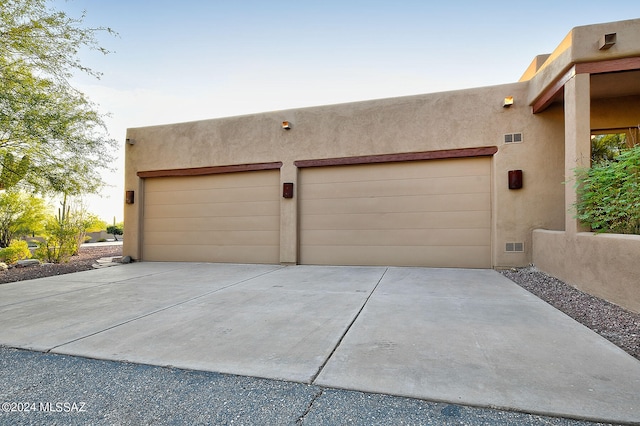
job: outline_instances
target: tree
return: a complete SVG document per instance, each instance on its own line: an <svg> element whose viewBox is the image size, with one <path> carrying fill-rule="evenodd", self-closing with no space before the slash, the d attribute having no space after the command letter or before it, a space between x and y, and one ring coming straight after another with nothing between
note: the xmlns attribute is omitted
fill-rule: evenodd
<svg viewBox="0 0 640 426"><path fill-rule="evenodd" d="M91 213L86 213L84 221L84 228L86 233L99 232L107 229L107 223L96 215Z"/></svg>
<svg viewBox="0 0 640 426"><path fill-rule="evenodd" d="M38 234L43 231L46 220L48 209L45 203L42 199L23 193L16 191L7 191L0 194L0 247L4 248L9 246L13 239L20 236Z"/></svg>
<svg viewBox="0 0 640 426"><path fill-rule="evenodd" d="M114 33L109 28L86 28L82 26L83 17L75 20L62 12L49 9L46 0L0 0L0 159L1 165L0 182L5 188L14 185L22 178L22 183L38 190L72 194L97 192L103 183L99 171L112 161L115 141L108 138L103 117L83 93L70 86L69 79L78 71L99 78L100 74L81 64L76 56L81 48L93 49L105 53L109 52L98 45L96 35L102 32Z"/></svg>
<svg viewBox="0 0 640 426"><path fill-rule="evenodd" d="M627 148L627 142L625 133L619 134L608 134L593 136L591 140L591 159L594 164L613 160L616 156L620 154L623 149Z"/></svg>

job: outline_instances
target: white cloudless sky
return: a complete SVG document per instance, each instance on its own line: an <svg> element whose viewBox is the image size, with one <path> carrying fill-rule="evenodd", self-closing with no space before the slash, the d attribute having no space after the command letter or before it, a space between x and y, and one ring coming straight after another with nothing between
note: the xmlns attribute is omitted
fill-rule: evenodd
<svg viewBox="0 0 640 426"><path fill-rule="evenodd" d="M536 55L551 52L574 26L640 18L639 0L580 1L460 0L437 1L421 0L174 0L53 0L49 5L76 18L86 11L85 25L111 27L119 36L100 35L101 46L114 52L106 56L88 51L79 52L83 64L103 73L100 81L79 74L72 82L106 113L109 134L120 144L114 172L104 173L104 178L111 186L99 197L86 197L87 208L109 222L123 220L124 176L124 141L127 128L246 114L260 112L505 84L517 81Z"/></svg>

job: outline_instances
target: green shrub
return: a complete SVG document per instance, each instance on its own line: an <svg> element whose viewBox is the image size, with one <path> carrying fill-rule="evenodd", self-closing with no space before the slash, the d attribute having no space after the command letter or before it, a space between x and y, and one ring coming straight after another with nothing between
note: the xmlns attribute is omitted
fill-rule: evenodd
<svg viewBox="0 0 640 426"><path fill-rule="evenodd" d="M640 145L624 150L613 160L596 163L589 169L576 169L576 176L578 199L576 204L577 218L596 232L602 232L632 234L640 234Z"/></svg>
<svg viewBox="0 0 640 426"><path fill-rule="evenodd" d="M107 227L107 233L112 234L114 237L115 241L118 241L118 235L123 235L124 229L123 230L123 225L124 224L120 223L119 224L115 224Z"/></svg>
<svg viewBox="0 0 640 426"><path fill-rule="evenodd" d="M92 237L87 235L84 236L84 241L82 242L86 243L89 243L92 239Z"/></svg>
<svg viewBox="0 0 640 426"><path fill-rule="evenodd" d="M46 236L45 239L34 252L34 256L43 261L53 263L66 263L78 250L80 242L83 241L83 228L77 216L73 214L69 208L65 209L64 206L59 211L58 215L49 217L45 227Z"/></svg>
<svg viewBox="0 0 640 426"><path fill-rule="evenodd" d="M67 263L71 257L77 250L77 246L73 239L75 235L61 240L58 236L56 236L47 239L40 244L33 254L34 257L44 262L55 263Z"/></svg>
<svg viewBox="0 0 640 426"><path fill-rule="evenodd" d="M7 248L0 249L0 261L4 262L8 264L13 264L20 260L31 258L31 253L28 246L28 242L21 240L13 240Z"/></svg>

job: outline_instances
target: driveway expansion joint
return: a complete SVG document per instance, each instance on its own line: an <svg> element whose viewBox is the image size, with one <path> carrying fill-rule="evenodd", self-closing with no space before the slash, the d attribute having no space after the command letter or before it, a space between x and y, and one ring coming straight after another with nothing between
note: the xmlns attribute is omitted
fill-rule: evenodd
<svg viewBox="0 0 640 426"><path fill-rule="evenodd" d="M311 384L315 384L315 382L318 377L339 347L353 325L358 318L383 279L389 269L387 266L382 274L371 291L362 304L357 312L340 337L329 355L324 361L317 371L312 377L310 381Z"/></svg>

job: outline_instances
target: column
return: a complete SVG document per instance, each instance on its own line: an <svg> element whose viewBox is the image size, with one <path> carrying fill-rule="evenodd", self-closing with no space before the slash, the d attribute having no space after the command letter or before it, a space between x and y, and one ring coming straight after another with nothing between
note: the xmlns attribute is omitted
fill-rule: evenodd
<svg viewBox="0 0 640 426"><path fill-rule="evenodd" d="M590 167L591 150L590 101L590 74L577 74L567 82L564 87L565 142L565 229L567 236L574 235L578 232L589 231L583 228L575 217L576 211L574 205L577 199L577 194L575 186L575 168Z"/></svg>
<svg viewBox="0 0 640 426"><path fill-rule="evenodd" d="M290 182L294 184L294 194L293 198L287 199L281 196L280 223L280 263L285 264L297 264L298 239L297 232L297 209L298 203L297 198L298 194L297 179L297 167L292 163L284 162L280 172L281 187L286 182Z"/></svg>

